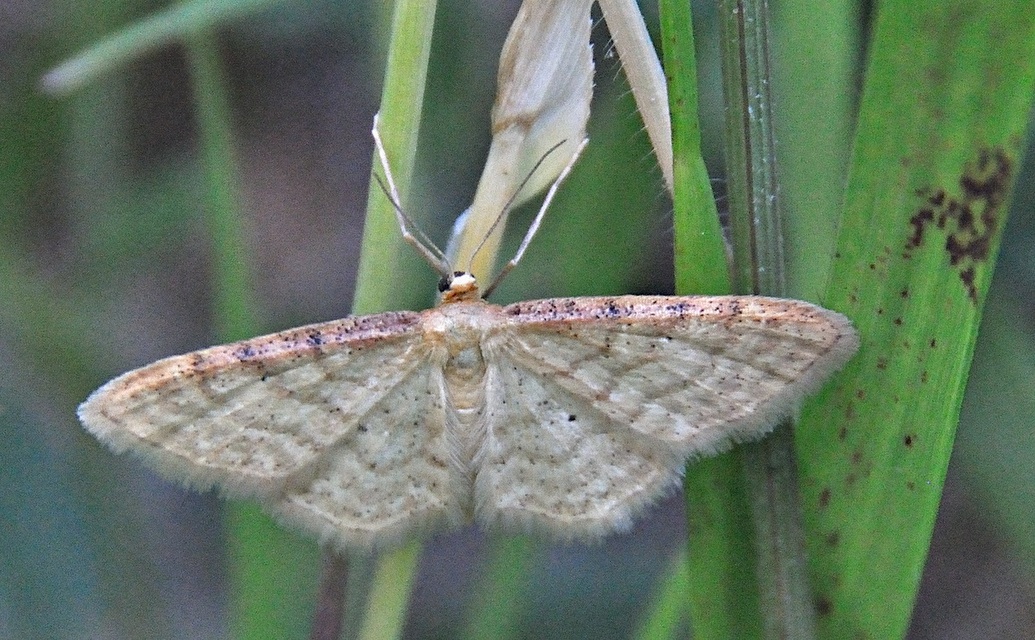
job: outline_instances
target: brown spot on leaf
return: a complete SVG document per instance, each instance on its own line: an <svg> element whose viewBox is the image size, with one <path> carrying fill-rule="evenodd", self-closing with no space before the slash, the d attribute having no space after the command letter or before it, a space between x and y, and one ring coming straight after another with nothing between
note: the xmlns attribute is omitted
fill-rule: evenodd
<svg viewBox="0 0 1035 640"><path fill-rule="evenodd" d="M832 547L836 547L839 543L840 539L840 535L838 531L834 531L827 534L824 540L827 546Z"/></svg>
<svg viewBox="0 0 1035 640"><path fill-rule="evenodd" d="M910 218L909 223L914 228L913 234L907 241L906 245L907 249L915 249L921 247L923 240L923 233L925 225L934 219L934 212L929 209L922 209Z"/></svg>
<svg viewBox="0 0 1035 640"><path fill-rule="evenodd" d="M818 499L818 504L820 508L824 508L828 506L831 498L831 491L828 487L821 490Z"/></svg>
<svg viewBox="0 0 1035 640"><path fill-rule="evenodd" d="M914 436L911 434L907 434L903 440L904 444L907 448L911 448L914 444Z"/></svg>
<svg viewBox="0 0 1035 640"><path fill-rule="evenodd" d="M1002 147L982 149L975 158L965 166L957 182L958 194L950 195L942 188L927 188L918 190L917 195L926 199L908 221L913 231L906 242L904 258L923 245L926 233L933 225L941 233L945 233L944 248L950 265L958 270L960 279L970 300L976 304L978 299L976 266L989 260L993 243L1001 225L1002 210L1014 172L1014 162Z"/></svg>
<svg viewBox="0 0 1035 640"><path fill-rule="evenodd" d="M847 434L847 429L845 426L841 426L838 432L838 440L843 442L846 438Z"/></svg>
<svg viewBox="0 0 1035 640"><path fill-rule="evenodd" d="M961 280L966 288L971 299L976 302L977 298L977 294L975 282L975 272L974 267L968 267L961 272L960 275Z"/></svg>
<svg viewBox="0 0 1035 640"><path fill-rule="evenodd" d="M819 596L816 601L816 610L818 615L823 616L829 616L833 610L833 603L827 596Z"/></svg>

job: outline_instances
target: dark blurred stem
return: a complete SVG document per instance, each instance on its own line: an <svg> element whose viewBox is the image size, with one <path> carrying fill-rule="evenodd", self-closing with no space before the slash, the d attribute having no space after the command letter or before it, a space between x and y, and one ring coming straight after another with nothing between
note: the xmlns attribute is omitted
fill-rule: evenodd
<svg viewBox="0 0 1035 640"><path fill-rule="evenodd" d="M809 578L798 486L792 421L785 421L762 441L744 446L744 472L751 502L751 515L754 522L761 612L765 627L765 638L791 638L807 640L815 637L815 616Z"/></svg>
<svg viewBox="0 0 1035 640"><path fill-rule="evenodd" d="M769 64L768 9L766 0L720 0L720 39L726 107L727 156L735 288L736 292L779 296L784 295L784 259L778 197ZM744 447L744 472L751 498L751 516L754 526L760 607L765 627L764 638L815 638L815 621L809 584L791 422L785 422L767 439Z"/></svg>
<svg viewBox="0 0 1035 640"><path fill-rule="evenodd" d="M310 640L339 640L343 626L346 580L348 569L347 557L327 547L322 554L321 573L315 612L310 634Z"/></svg>

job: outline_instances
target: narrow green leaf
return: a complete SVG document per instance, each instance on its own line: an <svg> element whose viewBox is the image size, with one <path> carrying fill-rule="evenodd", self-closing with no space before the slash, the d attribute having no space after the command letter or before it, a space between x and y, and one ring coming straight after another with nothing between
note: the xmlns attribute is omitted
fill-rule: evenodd
<svg viewBox="0 0 1035 640"><path fill-rule="evenodd" d="M716 204L701 149L696 58L690 3L684 0L664 0L660 3L662 35L662 45L672 121L674 164L674 231L676 291L682 294L722 294L730 292L729 273Z"/></svg>
<svg viewBox="0 0 1035 640"><path fill-rule="evenodd" d="M422 544L415 540L402 548L391 552L379 559L374 573L371 591L363 626L358 637L362 640L386 640L400 637L403 627L411 590L422 549Z"/></svg>
<svg viewBox="0 0 1035 640"><path fill-rule="evenodd" d="M254 503L234 502L226 506L226 528L229 532L229 550L230 628L232 637L238 640L260 639L273 637L292 638L305 637L313 611L317 581L317 549L315 544L279 526Z"/></svg>
<svg viewBox="0 0 1035 640"><path fill-rule="evenodd" d="M227 342L248 338L259 332L249 273L249 258L245 240L238 164L232 129L232 110L229 102L228 81L223 71L217 44L212 34L200 34L188 40L186 50L194 85L201 161L205 188L203 203L214 255L214 292L215 306L213 317L217 340Z"/></svg>
<svg viewBox="0 0 1035 640"><path fill-rule="evenodd" d="M396 2L393 16L384 83L379 114L379 128L404 209L415 157L426 82L436 3L430 2ZM411 270L403 268L404 254L412 257L412 251L402 239L391 203L379 189L375 180L371 178L353 309L353 314L368 313L409 306L419 285L410 277ZM364 638L393 638L400 635L408 603L410 588L417 572L421 546L415 543L377 557L374 563L353 563L357 567L370 567L374 581L367 583L362 576L357 576L358 582L370 589L364 611L345 610L346 622L352 626L361 625L360 636ZM372 164L372 172L381 172L376 152ZM364 599L350 590L349 603Z"/></svg>
<svg viewBox="0 0 1035 640"><path fill-rule="evenodd" d="M98 77L160 48L212 30L221 25L272 5L282 0L192 0L177 4L140 21L134 22L113 34L98 41L82 52L55 67L42 78L41 84L45 90L58 94L67 94L82 87Z"/></svg>
<svg viewBox="0 0 1035 640"><path fill-rule="evenodd" d="M193 80L199 127L199 140L205 187L204 207L214 255L214 323L219 341L232 341L261 333L257 322L248 266L250 262L245 241L238 169L232 131L232 111L229 103L228 86L213 34L202 33L192 36L186 44L187 57ZM307 626L312 589L299 589L298 585L313 585L314 546L304 545L300 538L280 528L253 503L233 503L227 506L227 526L229 531L232 628L236 638L290 637L299 635Z"/></svg>
<svg viewBox="0 0 1035 640"><path fill-rule="evenodd" d="M1027 0L990 3L981 1L892 0L879 6L834 267L824 303L852 317L862 337L862 350L825 392L805 405L797 436L813 574L822 637L902 638L908 623L940 496L982 307L1003 228L1006 202L1014 180L1035 84L1035 17Z"/></svg>
<svg viewBox="0 0 1035 640"><path fill-rule="evenodd" d="M542 549L535 541L523 536L500 536L493 540L490 556L483 570L483 575L473 591L471 604L466 609L472 613L462 637L468 640L502 639L515 636L519 621L529 598L529 574L538 557L537 551Z"/></svg>
<svg viewBox="0 0 1035 640"><path fill-rule="evenodd" d="M392 172L403 201L399 204L412 215L418 214L408 204L407 199L417 146L435 13L436 2L397 2L392 20L391 33L379 114L379 127ZM414 251L404 242L391 204L371 178L358 274L353 304L353 314L371 313L407 306L411 301L409 292L419 287L412 281L410 270L403 267L406 258L416 258ZM372 163L372 172L381 173L380 163L375 153Z"/></svg>
<svg viewBox="0 0 1035 640"><path fill-rule="evenodd" d="M748 489L741 471L745 464L743 450L739 449L722 456L691 463L686 478L690 549L689 564L693 575L709 577L688 584L688 594L693 614L695 631L703 637L751 637L760 635L762 622L758 615L760 602L756 582L755 550ZM670 99L673 106L676 188L675 194L677 293L730 293L731 283L717 213L700 150L699 127L697 123L696 74L688 3L674 2L663 6L662 20L670 88ZM680 275L697 271L704 282L695 282ZM698 256L709 256L706 260L694 260ZM693 287L683 290L678 284ZM682 69L675 63L682 60Z"/></svg>
<svg viewBox="0 0 1035 640"><path fill-rule="evenodd" d="M854 88L859 79L859 66L864 32L859 3L851 0L781 0L770 5L773 12L773 88L776 100L777 154L779 161L780 207L784 211L788 294L792 297L813 301L818 300L828 277L844 192L845 179L859 96Z"/></svg>
<svg viewBox="0 0 1035 640"><path fill-rule="evenodd" d="M695 631L703 637L753 637L759 634L760 620L743 612L758 612L758 590L741 586L754 584L753 539L744 533L751 531L746 487L741 473L740 452L736 450L723 456L690 462L685 481L690 550L688 560L690 572L695 576L706 578L689 582L686 593ZM660 4L664 59L673 123L676 292L681 293L723 294L731 291L730 276L714 198L700 148L696 67L690 4L684 0L663 0Z"/></svg>
<svg viewBox="0 0 1035 640"><path fill-rule="evenodd" d="M719 2L720 36L724 93L726 100L726 148L735 293L780 296L786 295L784 230L783 211L779 206L769 37L770 23L768 5L765 0ZM753 538L755 582L739 585L738 593L757 589L762 637L773 639L792 638L807 640L817 635L805 555L805 534L802 520L791 419L782 421L765 439L740 446L739 456L749 498L751 529L739 535ZM740 616L747 619L753 613L744 609ZM731 509L740 509L742 505L731 503Z"/></svg>
<svg viewBox="0 0 1035 640"><path fill-rule="evenodd" d="M639 640L657 640L678 637L677 633L688 623L686 596L692 578L685 550L680 550L673 555L659 584L658 591L651 600L651 605L633 637Z"/></svg>

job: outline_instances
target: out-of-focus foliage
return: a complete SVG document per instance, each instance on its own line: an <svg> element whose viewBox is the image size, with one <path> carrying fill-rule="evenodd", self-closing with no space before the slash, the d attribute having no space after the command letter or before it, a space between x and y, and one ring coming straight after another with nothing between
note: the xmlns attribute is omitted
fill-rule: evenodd
<svg viewBox="0 0 1035 640"><path fill-rule="evenodd" d="M230 600L220 500L172 487L127 459L113 456L82 432L74 417L75 405L96 385L131 366L212 343L214 259L201 205L204 195L191 81L179 46L165 46L60 98L40 93L40 78L59 61L161 7L129 0L103 0L87 3L13 3L3 9L0 79L0 520L0 637L227 637ZM372 150L369 129L380 88L389 13L380 3L320 3L278 3L218 27L219 58L227 75L257 329L270 330L346 315L352 294ZM665 291L671 284L669 203L616 60L608 54L605 25L595 26L597 73L588 151L556 202L526 260L499 291L498 301L566 294ZM960 428L959 475L963 490L978 496L1006 554L1014 549L1030 562L1009 580L959 584L995 603L999 590L1032 589L1028 531L1035 499L1026 480L1035 464L1030 412L1023 412L1022 380L1033 356L1031 237L1032 180L1021 179L1002 261L1012 267L990 302L974 375L973 397ZM469 203L486 152L496 58L517 4L452 2L439 3L411 201L424 228L436 241L444 238L454 215ZM680 501L667 501L630 535L610 539L601 547L542 548L530 558L521 599L507 607L514 637L626 637L634 631L671 553L685 540ZM466 532L434 540L425 548L404 633L409 637L449 637L473 625L466 617L487 546L483 535ZM832 69L814 95L839 119L818 128L816 111L787 106L784 138L805 131L842 145L861 56L853 54L850 69ZM276 587L278 625L285 635L304 636L315 579L315 544L284 534L301 558ZM705 150L718 150L714 33L706 11L696 12ZM430 302L435 279L416 258L398 267L414 306ZM846 9L825 17L838 25L839 43L857 54L866 20ZM918 618L949 604L949 614L979 627L987 610L929 600L922 591ZM848 152L842 147L793 170L829 174ZM1017 624L1000 635L1031 636L1032 610L998 612ZM803 21L790 11L778 15L776 39ZM510 234L520 234L532 211L517 211ZM820 71L807 69L795 80L805 87ZM825 203L844 186L823 183ZM778 58L801 42L792 39L776 51Z"/></svg>

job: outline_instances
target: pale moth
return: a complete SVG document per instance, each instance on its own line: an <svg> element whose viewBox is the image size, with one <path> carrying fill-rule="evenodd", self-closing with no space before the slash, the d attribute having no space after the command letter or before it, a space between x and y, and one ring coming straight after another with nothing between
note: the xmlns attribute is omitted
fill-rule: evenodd
<svg viewBox="0 0 1035 640"><path fill-rule="evenodd" d="M396 311L315 324L164 359L115 378L90 395L77 412L86 429L118 453L130 452L164 475L199 490L217 487L228 496L253 498L282 523L311 533L342 551L384 548L413 535L458 528L473 520L486 528L508 532L540 532L565 540L589 540L629 527L639 513L678 484L685 462L764 435L848 360L857 348L857 334L846 317L805 302L750 296L638 296L555 298L497 306L484 301L471 274L453 272L439 251L414 239L409 222L396 205L402 233L443 276L441 304L423 312ZM554 183L519 251L500 276L520 259L557 187L573 165L579 151ZM375 126L375 138L394 205L399 200Z"/></svg>

